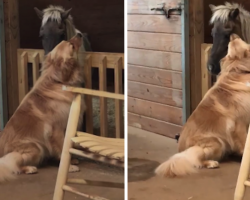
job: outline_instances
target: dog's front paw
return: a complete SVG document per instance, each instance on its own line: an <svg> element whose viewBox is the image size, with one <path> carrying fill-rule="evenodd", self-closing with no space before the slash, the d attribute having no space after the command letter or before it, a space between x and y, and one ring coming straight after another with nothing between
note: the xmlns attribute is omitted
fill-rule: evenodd
<svg viewBox="0 0 250 200"><path fill-rule="evenodd" d="M33 166L24 166L26 167L22 167L22 172L26 174L33 174L38 173L38 171L37 167Z"/></svg>
<svg viewBox="0 0 250 200"><path fill-rule="evenodd" d="M219 162L217 161L212 160L208 160L203 162L204 166L205 167L209 169L219 168Z"/></svg>
<svg viewBox="0 0 250 200"><path fill-rule="evenodd" d="M70 165L69 169L69 173L79 172L80 170L80 168L78 166L74 165Z"/></svg>

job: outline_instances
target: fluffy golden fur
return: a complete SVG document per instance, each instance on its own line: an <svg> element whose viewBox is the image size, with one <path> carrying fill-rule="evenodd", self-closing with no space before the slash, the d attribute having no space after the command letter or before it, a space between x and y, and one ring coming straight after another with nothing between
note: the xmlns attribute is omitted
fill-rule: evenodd
<svg viewBox="0 0 250 200"><path fill-rule="evenodd" d="M75 95L73 93L61 90L63 85L80 86L83 80L78 63L76 58L77 52L81 44L81 37L78 35L67 41L63 41L55 47L51 53L47 55L42 67L42 74L30 92L25 97L5 127L0 137L0 165L0 183L11 178L17 173L37 173L37 166L47 158L53 158L60 159L69 112L72 101ZM81 113L83 113L85 109L85 105L83 100L81 109ZM79 123L79 127L82 120L80 118Z"/></svg>
<svg viewBox="0 0 250 200"><path fill-rule="evenodd" d="M178 146L179 152L171 157L165 162L160 165L156 170L156 174L167 177L182 176L197 172L199 168L215 168L219 167L219 162L226 154L235 154L242 155L246 139L247 129L250 122L250 49L249 45L239 38L237 35L233 34L230 39L227 56L222 61L222 69L221 74L213 87L209 90L195 110L191 115L184 126L180 136Z"/></svg>

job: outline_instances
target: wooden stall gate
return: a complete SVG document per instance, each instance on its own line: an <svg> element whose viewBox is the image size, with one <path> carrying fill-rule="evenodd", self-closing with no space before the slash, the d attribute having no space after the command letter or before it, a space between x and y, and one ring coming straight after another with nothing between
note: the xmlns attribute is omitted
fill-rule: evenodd
<svg viewBox="0 0 250 200"><path fill-rule="evenodd" d="M92 91L91 95L85 95L87 108L86 113L86 131L93 134L93 121L92 94L94 97L95 90L92 90L92 74L92 68L99 68L99 90L103 91L107 91L107 83L106 72L107 68L114 69L115 79L114 83L115 87L115 94L123 94L122 71L124 68L124 53L110 53L88 52L80 52L78 56L78 60L81 66L84 66L85 84L85 88L91 89ZM32 87L40 75L40 67L44 57L44 50L36 49L18 49L17 53L18 59L18 74L19 96L19 104L22 100L29 91L28 80L28 64L31 63L32 65ZM122 100L116 99L115 102L115 118L116 134L116 138L121 138L124 134L124 126ZM100 98L100 126L101 136L107 136L107 99L104 94L104 96Z"/></svg>

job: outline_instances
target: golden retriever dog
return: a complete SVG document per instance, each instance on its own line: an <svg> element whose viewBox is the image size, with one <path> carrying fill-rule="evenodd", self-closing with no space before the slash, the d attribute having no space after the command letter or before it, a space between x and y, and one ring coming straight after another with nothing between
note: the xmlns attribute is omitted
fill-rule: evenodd
<svg viewBox="0 0 250 200"><path fill-rule="evenodd" d="M76 94L62 90L62 85L76 86L80 86L83 81L82 75L76 57L78 50L81 45L81 35L79 34L68 41L63 41L54 48L46 57L43 63L42 70L42 74L30 92L25 97L15 112L6 125L0 136L0 182L14 178L16 174L22 173L31 174L37 172L37 168L46 158L53 158L60 159L70 107ZM80 168L76 166L71 166L69 171L76 171ZM82 101L81 113L81 117L85 109L84 101ZM82 120L82 119L79 119L79 127Z"/></svg>
<svg viewBox="0 0 250 200"><path fill-rule="evenodd" d="M191 115L184 126L180 135L178 146L179 153L175 154L159 166L155 171L156 174L165 177L183 176L197 172L199 168L215 168L219 167L219 163L226 155L233 154L242 155L247 135L247 131L250 121L250 46L240 39L237 35L233 34L230 38L230 42L228 48L228 54L221 60L221 73L216 83L206 94L195 110Z"/></svg>

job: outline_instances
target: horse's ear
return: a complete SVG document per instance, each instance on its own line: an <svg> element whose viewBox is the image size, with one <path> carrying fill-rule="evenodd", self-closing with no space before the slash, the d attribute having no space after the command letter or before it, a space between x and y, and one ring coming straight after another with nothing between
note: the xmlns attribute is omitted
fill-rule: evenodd
<svg viewBox="0 0 250 200"><path fill-rule="evenodd" d="M70 10L69 8L66 12L65 10L61 15L61 17L63 20L67 19L72 9L71 7Z"/></svg>
<svg viewBox="0 0 250 200"><path fill-rule="evenodd" d="M215 10L216 6L212 4L209 4L209 6L212 12Z"/></svg>
<svg viewBox="0 0 250 200"><path fill-rule="evenodd" d="M229 15L230 18L232 19L236 19L238 17L239 13L239 9L237 8L233 10L232 10Z"/></svg>
<svg viewBox="0 0 250 200"><path fill-rule="evenodd" d="M40 19L43 19L43 12L41 11L36 7L34 7L34 9L37 15Z"/></svg>

